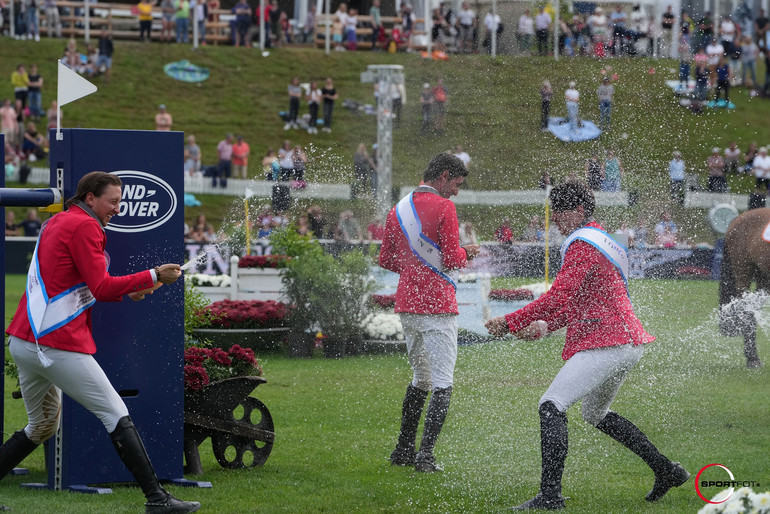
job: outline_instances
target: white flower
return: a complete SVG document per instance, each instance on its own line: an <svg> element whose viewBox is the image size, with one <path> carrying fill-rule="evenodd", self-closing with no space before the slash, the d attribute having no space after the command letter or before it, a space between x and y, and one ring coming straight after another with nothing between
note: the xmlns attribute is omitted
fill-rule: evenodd
<svg viewBox="0 0 770 514"><path fill-rule="evenodd" d="M186 274L184 279L190 282L195 286L206 287L229 287L231 283L231 279L229 275L210 275L198 273L194 274Z"/></svg>
<svg viewBox="0 0 770 514"><path fill-rule="evenodd" d="M370 314L362 323L362 327L366 336L371 339L386 340L400 340L404 338L403 329L400 321L400 317L396 314L388 313L380 313L376 314Z"/></svg>
<svg viewBox="0 0 770 514"><path fill-rule="evenodd" d="M705 506L700 509L697 513L698 514L717 514L721 512L722 505L708 504L705 505Z"/></svg>
<svg viewBox="0 0 770 514"><path fill-rule="evenodd" d="M770 512L770 491L767 491L763 493L756 493L752 496L750 498L754 507L759 509L761 512L765 513Z"/></svg>

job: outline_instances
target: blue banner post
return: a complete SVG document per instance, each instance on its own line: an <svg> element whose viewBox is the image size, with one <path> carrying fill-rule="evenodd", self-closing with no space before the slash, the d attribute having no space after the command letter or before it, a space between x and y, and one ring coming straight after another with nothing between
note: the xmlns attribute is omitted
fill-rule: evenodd
<svg viewBox="0 0 770 514"><path fill-rule="evenodd" d="M0 439L5 440L4 429L4 420L5 376L4 372L5 368L5 346L4 344L0 354L0 375L3 379L0 379ZM5 319L5 234L4 232L3 242L0 246L0 264L2 272L0 278L0 285L4 294L0 297L0 311ZM5 166L5 135L0 133L0 156L2 159L3 166ZM5 167L0 174L0 189L5 187ZM5 221L5 207L0 206L0 215ZM5 322L2 327L5 328Z"/></svg>
<svg viewBox="0 0 770 514"><path fill-rule="evenodd" d="M59 141L51 130L51 187L59 175L64 199L73 196L79 181L86 173L97 170L117 174L124 183L120 214L107 227L107 251L110 257L110 275L126 275L168 262L183 262L183 133L115 130L65 129ZM97 347L95 357L125 402L161 480L183 479L183 421L184 395L183 372L183 282L179 281L138 302L127 299L116 303L98 303L92 308L93 332ZM62 406L62 421L58 434L47 442L48 488L100 492L107 490L85 487L94 484L133 482L133 477L120 461L103 426L95 416L65 395Z"/></svg>

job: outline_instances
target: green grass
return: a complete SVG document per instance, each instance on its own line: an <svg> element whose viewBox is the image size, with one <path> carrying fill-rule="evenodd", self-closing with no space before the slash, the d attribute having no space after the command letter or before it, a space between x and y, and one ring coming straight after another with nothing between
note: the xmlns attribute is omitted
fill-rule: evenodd
<svg viewBox="0 0 770 514"><path fill-rule="evenodd" d="M454 398L448 420L437 446L437 457L445 466L445 473L424 476L407 469L390 467L387 458L397 437L401 398L411 374L405 356L364 356L333 360L320 358L293 360L277 355L261 355L268 383L254 392L269 408L276 425L276 443L265 467L225 472L216 462L207 443L201 445L204 475L215 487L205 490L172 488L175 495L203 502L205 512L496 512L527 499L537 491L540 459L537 401L559 369L563 336L552 336L540 342L502 341L459 349ZM623 386L612 408L637 423L666 455L682 462L693 475L702 467L716 461L730 468L738 479L756 480L767 490L768 407L765 400L770 394L769 369L745 370L741 340L719 336L715 316L717 294L715 282L643 280L630 283L635 307L647 330L658 337ZM643 500L652 483L651 471L631 453L582 421L577 405L569 411L570 449L563 481L571 513L692 513L704 505L695 492L692 480L653 505ZM111 496L85 495L22 490L19 483L47 481L40 449L24 462L31 474L25 477L9 477L0 482L0 503L11 505L16 513L66 513L139 512L142 494L135 488L116 487ZM26 421L22 404L9 396L11 381L6 379L6 432L20 429ZM765 310L765 325L759 336L760 355L770 363ZM9 290L19 298L23 282L19 277L9 277ZM515 280L500 285L520 284Z"/></svg>
<svg viewBox="0 0 770 514"><path fill-rule="evenodd" d="M309 148L308 178L313 181L344 182L352 181L352 155L359 141L371 144L377 139L374 117L354 114L341 106L343 98L373 104L372 85L360 83L360 74L370 64L402 64L405 69L407 96L402 125L394 134L393 161L394 186L415 185L430 156L461 143L473 158L469 187L477 190L534 188L543 169L559 181L574 171L582 174L583 163L593 149L615 148L629 175L623 180L624 189L640 191L640 205L630 209L601 209L598 214L613 229L623 220L633 224L641 212L653 221L668 202L667 164L674 149L681 149L689 170L699 172L705 184L705 160L712 146L724 147L733 139L744 150L751 141L770 144L770 101L749 98L746 88L734 88L731 93L738 108L733 112L719 111L696 117L678 105L663 80L676 77L676 60L625 59L561 59L471 56L452 56L448 62L430 62L413 55L376 52L334 52L327 57L319 50L303 48L280 49L263 59L257 51L212 45L195 52L182 45L145 45L135 42L117 41L112 81L106 85L97 77L98 93L64 107L64 127L152 130L158 103L165 103L174 117L174 129L197 135L206 163L212 163L217 142L228 132L242 133L252 149L252 174L268 148L278 148L286 137ZM552 108L554 115L566 112L561 94L570 80L577 80L583 99L580 111L585 118L599 119L595 93L602 66L611 66L620 77L613 112L613 128L598 141L567 145L538 130L540 110L539 86L549 78L557 91ZM287 109L286 86L295 74L303 81L333 76L341 98L335 110L334 133L312 136L298 131L284 132L276 112ZM64 42L47 40L35 43L6 40L0 48L0 68L10 72L18 62L38 63L45 81L44 106L54 97L56 61ZM422 82L433 82L442 76L450 91L446 134L427 138L419 136L420 110L418 100ZM489 239L503 216L509 216L519 231L538 207L484 208L460 206L460 217L474 222L481 236ZM162 65L183 58L210 69L212 78L201 84L185 84L165 76ZM692 241L713 239L703 210L674 208L675 218ZM361 200L350 202L321 202L333 221L341 210L352 207L363 220L373 216L372 203ZM230 202L203 196L204 210L217 225L226 220ZM747 176L729 179L734 192L749 192L754 181ZM0 82L0 98L13 96L9 81ZM190 220L199 209L191 209L186 216Z"/></svg>

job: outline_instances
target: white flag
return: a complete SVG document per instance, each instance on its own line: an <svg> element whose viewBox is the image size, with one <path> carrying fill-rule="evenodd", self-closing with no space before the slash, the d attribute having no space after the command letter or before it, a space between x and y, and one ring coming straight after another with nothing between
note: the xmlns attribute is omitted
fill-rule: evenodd
<svg viewBox="0 0 770 514"><path fill-rule="evenodd" d="M97 87L66 66L59 60L58 63L58 82L57 97L58 106L61 107L76 100L93 93L97 91Z"/></svg>

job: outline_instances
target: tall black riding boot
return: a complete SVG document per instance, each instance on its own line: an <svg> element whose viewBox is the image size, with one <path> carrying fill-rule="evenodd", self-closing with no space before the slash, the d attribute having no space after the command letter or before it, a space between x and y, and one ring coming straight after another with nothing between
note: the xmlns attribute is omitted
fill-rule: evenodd
<svg viewBox="0 0 770 514"><path fill-rule="evenodd" d="M116 428L110 435L113 444L118 454L123 462L139 484L147 500L146 507L146 513L184 513L197 511L200 507L200 502L188 502L179 500L170 495L160 484L148 456L142 441L134 425L129 416L125 416L119 420Z"/></svg>
<svg viewBox="0 0 770 514"><path fill-rule="evenodd" d="M646 496L646 501L656 501L666 494L670 488L679 486L685 483L689 477L689 473L677 462L672 462L658 451L654 444L650 442L646 435L630 421L614 412L610 411L596 427L598 429L622 444L640 457L653 471L655 475L655 481L652 489Z"/></svg>
<svg viewBox="0 0 770 514"><path fill-rule="evenodd" d="M415 459L415 471L428 472L442 471L441 467L437 465L433 453L434 446L441 431L448 412L452 391L452 386L441 389L434 389L427 409L422 438L418 454Z"/></svg>
<svg viewBox="0 0 770 514"><path fill-rule="evenodd" d="M558 410L554 403L547 401L541 405L539 409L541 428L541 451L542 459L541 488L535 497L514 508L514 510L554 510L563 509L565 505L565 499L561 493L561 482L568 449L568 435L566 414Z"/></svg>
<svg viewBox="0 0 770 514"><path fill-rule="evenodd" d="M414 464L416 455L415 448L416 435L423 408L428 392L415 387L410 383L407 388L403 403L402 410L401 426L397 445L390 457L392 465L397 465L402 466Z"/></svg>
<svg viewBox="0 0 770 514"><path fill-rule="evenodd" d="M21 430L14 433L0 448L0 480L4 477L26 458L30 454L36 449L38 445L29 440L24 430Z"/></svg>

